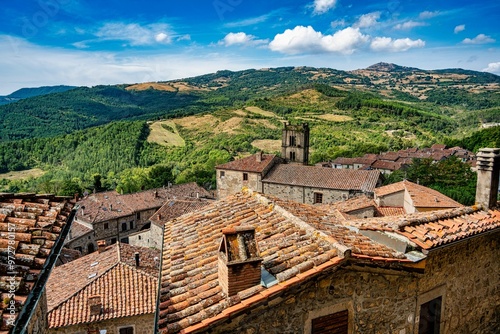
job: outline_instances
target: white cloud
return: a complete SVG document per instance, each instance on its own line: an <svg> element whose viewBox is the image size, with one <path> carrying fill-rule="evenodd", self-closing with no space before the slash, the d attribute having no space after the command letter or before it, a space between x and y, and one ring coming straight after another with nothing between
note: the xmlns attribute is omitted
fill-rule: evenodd
<svg viewBox="0 0 500 334"><path fill-rule="evenodd" d="M419 19L429 19L437 16L441 14L439 11L432 11L434 12L428 11L424 11L419 14Z"/></svg>
<svg viewBox="0 0 500 334"><path fill-rule="evenodd" d="M315 31L311 26L306 27L302 26L296 26L293 30L289 29L282 33L276 35L269 45L271 50L287 54L312 53L317 53L336 52L344 54L351 54L369 40L369 36L361 34L358 28L349 27L339 31L332 35L324 35L320 32Z"/></svg>
<svg viewBox="0 0 500 334"><path fill-rule="evenodd" d="M240 45L246 45L246 46L263 44L268 43L268 40L261 40L256 38L256 36L247 34L243 32L232 33L232 32L226 35L223 40L219 41L218 44L221 45L227 46Z"/></svg>
<svg viewBox="0 0 500 334"><path fill-rule="evenodd" d="M381 13L379 12L373 12L371 13L365 14L360 17L358 21L354 24L354 27L365 28L371 27L377 24L377 21L380 17Z"/></svg>
<svg viewBox="0 0 500 334"><path fill-rule="evenodd" d="M427 23L415 21L410 20L410 21L405 22L403 23L397 24L394 28L398 30L408 30L416 27L429 25Z"/></svg>
<svg viewBox="0 0 500 334"><path fill-rule="evenodd" d="M495 73L500 73L500 62L495 62L493 63L489 63L487 68L486 68L481 71Z"/></svg>
<svg viewBox="0 0 500 334"><path fill-rule="evenodd" d="M461 25L459 25L454 28L454 33L456 34L460 32L465 30L465 25L463 24Z"/></svg>
<svg viewBox="0 0 500 334"><path fill-rule="evenodd" d="M314 2L312 5L314 14L323 14L327 12L331 9L335 7L336 5L337 0L314 0Z"/></svg>
<svg viewBox="0 0 500 334"><path fill-rule="evenodd" d="M137 46L152 45L156 43L161 43L166 44L171 43L173 37L169 33L169 26L163 23L159 23L142 26L136 23L125 24L125 23L118 22L116 23L107 23L98 30L95 34L100 40L108 41L113 40L129 42L128 43L133 46Z"/></svg>
<svg viewBox="0 0 500 334"><path fill-rule="evenodd" d="M478 35L472 39L468 38L466 38L461 42L464 44L482 44L491 43L495 42L495 40L489 36L488 36L484 34L480 34Z"/></svg>
<svg viewBox="0 0 500 334"><path fill-rule="evenodd" d="M44 47L33 44L23 39L4 35L0 35L0 65L2 82L0 95L6 95L22 87L37 87L47 85L59 85L92 86L102 84L113 84L171 80L209 73L222 69L239 70L264 67L262 63L258 63L244 56L236 57L218 53L196 52L188 50L174 54L170 53L152 54L148 52L136 52L132 55L128 52L97 52L93 51Z"/></svg>
<svg viewBox="0 0 500 334"><path fill-rule="evenodd" d="M412 40L408 38L400 39L394 39L387 37L375 37L372 42L370 46L372 50L377 51L402 52L409 50L411 48L420 48L425 46L425 42L420 39L416 40Z"/></svg>
<svg viewBox="0 0 500 334"><path fill-rule="evenodd" d="M332 28L341 27L346 26L347 25L345 20L344 19L340 19L338 20L332 21L330 25L331 25Z"/></svg>

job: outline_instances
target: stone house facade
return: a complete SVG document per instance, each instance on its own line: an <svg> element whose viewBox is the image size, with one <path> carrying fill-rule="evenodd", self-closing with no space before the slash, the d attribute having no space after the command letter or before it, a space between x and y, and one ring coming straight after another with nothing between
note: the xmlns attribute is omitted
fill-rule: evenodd
<svg viewBox="0 0 500 334"><path fill-rule="evenodd" d="M193 183L177 185L149 190L136 193L122 195L114 191L92 194L78 202L79 208L75 218L75 223L66 242L67 247L78 250L84 254L88 254L96 250L98 241L104 240L108 246L117 242L129 243L130 235L135 236L141 231L149 229L151 224L149 218L169 200L179 197L202 198L208 198L212 197L205 189ZM134 240L139 240L137 236Z"/></svg>

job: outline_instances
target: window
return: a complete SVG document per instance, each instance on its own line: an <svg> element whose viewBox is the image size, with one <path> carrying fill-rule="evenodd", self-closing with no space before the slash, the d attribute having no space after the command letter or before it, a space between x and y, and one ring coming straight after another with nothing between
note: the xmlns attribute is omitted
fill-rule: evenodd
<svg viewBox="0 0 500 334"><path fill-rule="evenodd" d="M94 252L95 251L95 247L93 243L89 243L87 246L87 253L89 253L89 254Z"/></svg>
<svg viewBox="0 0 500 334"><path fill-rule="evenodd" d="M116 244L117 240L116 238L111 238L110 243L111 244Z"/></svg>
<svg viewBox="0 0 500 334"><path fill-rule="evenodd" d="M104 223L104 229L109 229L109 223Z"/></svg>
<svg viewBox="0 0 500 334"><path fill-rule="evenodd" d="M225 171L220 171L220 178L224 178L225 176Z"/></svg>
<svg viewBox="0 0 500 334"><path fill-rule="evenodd" d="M140 212L137 212L136 215L136 219L139 220L140 218Z"/></svg>
<svg viewBox="0 0 500 334"><path fill-rule="evenodd" d="M418 334L437 334L442 333L444 329L442 321L444 309L442 306L445 304L446 294L446 286L444 284L422 294L417 297L417 307L415 311L416 317L416 321L418 328Z"/></svg>
<svg viewBox="0 0 500 334"><path fill-rule="evenodd" d="M323 194L321 193L314 193L314 204L323 203Z"/></svg>
<svg viewBox="0 0 500 334"><path fill-rule="evenodd" d="M312 319L311 330L311 334L326 334L330 333L343 334L348 334L348 310L344 310L339 312L316 318Z"/></svg>
<svg viewBox="0 0 500 334"><path fill-rule="evenodd" d="M134 222L132 221L130 221L129 225L131 230L132 229L134 228Z"/></svg>
<svg viewBox="0 0 500 334"><path fill-rule="evenodd" d="M78 247L73 248L81 253L82 253L82 247L78 246Z"/></svg>
<svg viewBox="0 0 500 334"><path fill-rule="evenodd" d="M129 242L129 238L127 237L125 237L120 240L121 243L125 243L128 244Z"/></svg>
<svg viewBox="0 0 500 334"><path fill-rule="evenodd" d="M121 229L122 231L126 231L127 229L127 223L125 222L124 221L121 225Z"/></svg>
<svg viewBox="0 0 500 334"><path fill-rule="evenodd" d="M290 146L296 146L296 136L290 136L289 139Z"/></svg>
<svg viewBox="0 0 500 334"><path fill-rule="evenodd" d="M440 334L440 323L441 313L442 297L438 297L420 305L419 324L419 334Z"/></svg>
<svg viewBox="0 0 500 334"><path fill-rule="evenodd" d="M248 173L243 173L243 181L248 181Z"/></svg>
<svg viewBox="0 0 500 334"><path fill-rule="evenodd" d="M290 161L295 161L296 159L296 153L294 152L290 152Z"/></svg>
<svg viewBox="0 0 500 334"><path fill-rule="evenodd" d="M134 328L131 326L127 327L125 327L119 328L119 334L134 334Z"/></svg>

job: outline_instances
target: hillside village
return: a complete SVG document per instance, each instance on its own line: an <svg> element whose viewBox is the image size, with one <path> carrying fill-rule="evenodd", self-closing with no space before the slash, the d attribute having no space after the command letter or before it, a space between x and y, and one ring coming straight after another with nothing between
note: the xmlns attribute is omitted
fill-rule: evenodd
<svg viewBox="0 0 500 334"><path fill-rule="evenodd" d="M0 333L301 333L496 333L500 325L499 256L500 211L497 200L500 169L500 149L483 149L476 156L466 150L436 145L429 149L412 149L356 159L337 159L332 162L309 165L309 129L307 124L295 125L283 124L281 156L261 152L216 166L217 192L210 192L194 183L174 185L128 194L113 191L92 193L82 199L49 195L0 194L2 325ZM380 162L429 156L438 161L454 155L471 164L478 173L476 205L467 207L436 191L408 180L382 186L383 177L393 170L381 166Z"/></svg>

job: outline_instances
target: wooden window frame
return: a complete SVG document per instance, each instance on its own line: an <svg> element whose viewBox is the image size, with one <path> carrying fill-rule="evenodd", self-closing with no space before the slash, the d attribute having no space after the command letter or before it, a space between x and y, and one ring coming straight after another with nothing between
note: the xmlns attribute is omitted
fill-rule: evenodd
<svg viewBox="0 0 500 334"><path fill-rule="evenodd" d="M323 204L323 193L319 192L314 192L313 195L313 204ZM319 202L318 200L319 198Z"/></svg>
<svg viewBox="0 0 500 334"><path fill-rule="evenodd" d="M310 334L312 329L312 320L321 317L347 310L348 312L348 334L354 334L354 309L352 300L347 298L338 300L336 304L326 306L322 308L314 310L308 312L306 320L304 324L304 328L303 333Z"/></svg>

